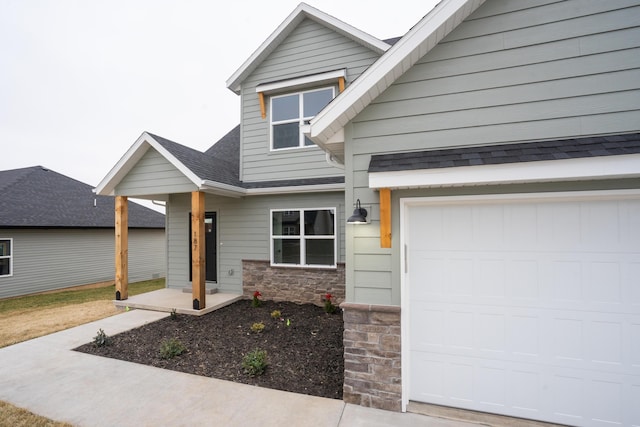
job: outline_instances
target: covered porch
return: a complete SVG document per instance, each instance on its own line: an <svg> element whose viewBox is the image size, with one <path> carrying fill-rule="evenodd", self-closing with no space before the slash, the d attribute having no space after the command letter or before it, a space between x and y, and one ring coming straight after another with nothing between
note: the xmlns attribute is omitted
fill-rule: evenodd
<svg viewBox="0 0 640 427"><path fill-rule="evenodd" d="M127 300L114 300L115 306L124 309L140 309L164 312L170 312L174 311L179 314L197 315L198 316L206 314L220 308L231 304L243 298L242 295L223 293L205 294L205 308L198 310L193 308L192 303L192 295L179 289L174 289L166 288L150 292L133 296L129 296Z"/></svg>

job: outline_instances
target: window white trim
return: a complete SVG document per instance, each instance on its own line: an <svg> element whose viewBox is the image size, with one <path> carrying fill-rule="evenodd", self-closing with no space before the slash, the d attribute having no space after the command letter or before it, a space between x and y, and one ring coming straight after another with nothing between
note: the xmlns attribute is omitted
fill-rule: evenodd
<svg viewBox="0 0 640 427"><path fill-rule="evenodd" d="M315 207L313 208L293 208L271 209L269 214L270 234L269 242L270 250L270 262L271 266L302 268L337 268L337 207ZM304 224L304 214L308 211L330 211L333 215L333 235L305 235ZM333 240L333 264L308 264L306 261L306 242L312 240ZM286 263L275 263L274 242L275 239L284 240L300 240L300 264ZM300 231L299 235L286 235L284 234L274 235L273 224L273 215L277 212L293 212L299 214Z"/></svg>
<svg viewBox="0 0 640 427"><path fill-rule="evenodd" d="M313 84L314 86L328 84L336 84L339 78L346 78L346 70L344 69L339 70L291 79L269 83L259 84L256 88L256 93L262 92L266 94L281 90L291 91Z"/></svg>
<svg viewBox="0 0 640 427"><path fill-rule="evenodd" d="M333 84L329 86L317 87L311 89L289 92L269 97L269 120L270 142L270 152L279 152L285 150L291 150L315 147L315 144L309 145L305 145L305 135L303 131L306 123L315 116L304 116L304 95L310 93L328 90L332 91L331 99L334 99L336 95L336 88ZM298 117L293 119L280 120L276 121L273 120L273 101L276 99L293 96L298 95ZM290 147L274 148L274 127L277 125L290 124L292 123L298 123L298 145Z"/></svg>
<svg viewBox="0 0 640 427"><path fill-rule="evenodd" d="M0 241L8 241L9 243L9 255L0 255L0 259L8 259L9 261L9 274L0 274L0 279L6 277L12 277L13 275L13 263L14 251L13 238L4 238L0 237Z"/></svg>

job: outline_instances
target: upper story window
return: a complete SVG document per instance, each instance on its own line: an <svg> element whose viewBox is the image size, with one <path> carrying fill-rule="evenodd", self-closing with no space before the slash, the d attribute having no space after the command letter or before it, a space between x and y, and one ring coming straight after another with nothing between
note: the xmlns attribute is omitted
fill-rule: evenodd
<svg viewBox="0 0 640 427"><path fill-rule="evenodd" d="M335 90L333 86L323 88L270 97L271 103L271 149L276 150L298 148L315 145L312 141L304 136L301 129L304 124L310 120L324 108L335 97Z"/></svg>
<svg viewBox="0 0 640 427"><path fill-rule="evenodd" d="M0 277L5 276L12 276L12 238L0 238Z"/></svg>

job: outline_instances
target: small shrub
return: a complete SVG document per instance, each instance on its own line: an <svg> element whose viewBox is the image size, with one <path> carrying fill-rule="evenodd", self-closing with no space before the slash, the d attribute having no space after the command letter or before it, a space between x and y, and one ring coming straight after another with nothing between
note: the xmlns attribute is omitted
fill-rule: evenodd
<svg viewBox="0 0 640 427"><path fill-rule="evenodd" d="M326 313L331 314L335 313L337 311L337 307L333 304L332 300L333 296L329 293L326 293L324 297L324 309Z"/></svg>
<svg viewBox="0 0 640 427"><path fill-rule="evenodd" d="M99 329L96 336L93 339L93 344L97 347L102 347L110 344L110 339L103 330L104 329Z"/></svg>
<svg viewBox="0 0 640 427"><path fill-rule="evenodd" d="M264 330L265 326L263 322L256 322L251 326L251 330L254 332L258 333Z"/></svg>
<svg viewBox="0 0 640 427"><path fill-rule="evenodd" d="M267 366L267 351L257 349L245 355L242 362L242 366L244 370L244 372L250 376L257 376L263 374Z"/></svg>
<svg viewBox="0 0 640 427"><path fill-rule="evenodd" d="M173 308L170 313L170 316L171 320L177 320L178 317L177 310L176 308Z"/></svg>
<svg viewBox="0 0 640 427"><path fill-rule="evenodd" d="M172 339L165 340L161 343L160 352L160 357L163 359L171 359L182 354L186 349L182 343L178 340L174 338L170 338Z"/></svg>
<svg viewBox="0 0 640 427"><path fill-rule="evenodd" d="M261 305L261 301L259 298L263 295L258 291L253 292L252 305L254 307L258 307Z"/></svg>
<svg viewBox="0 0 640 427"><path fill-rule="evenodd" d="M271 317L276 320L281 318L281 311L279 310L275 310L271 312Z"/></svg>

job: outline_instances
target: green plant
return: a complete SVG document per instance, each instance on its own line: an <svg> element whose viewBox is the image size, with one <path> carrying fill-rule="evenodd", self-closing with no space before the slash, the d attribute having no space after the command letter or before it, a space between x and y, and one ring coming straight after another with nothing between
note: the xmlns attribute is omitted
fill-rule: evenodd
<svg viewBox="0 0 640 427"><path fill-rule="evenodd" d="M264 330L265 326L263 322L256 322L251 326L251 330L254 332L258 333Z"/></svg>
<svg viewBox="0 0 640 427"><path fill-rule="evenodd" d="M170 313L170 316L171 320L177 320L178 317L177 310L176 308L173 308Z"/></svg>
<svg viewBox="0 0 640 427"><path fill-rule="evenodd" d="M267 351L257 349L245 355L242 362L242 366L245 373L251 376L257 376L263 374L267 366Z"/></svg>
<svg viewBox="0 0 640 427"><path fill-rule="evenodd" d="M100 328L96 335L93 339L93 344L97 347L102 347L110 344L110 339L103 330L103 329Z"/></svg>
<svg viewBox="0 0 640 427"><path fill-rule="evenodd" d="M263 295L258 291L253 292L252 305L254 307L258 307L261 305L261 301L259 298Z"/></svg>
<svg viewBox="0 0 640 427"><path fill-rule="evenodd" d="M331 314L335 313L337 311L337 307L334 305L332 301L333 297L330 293L326 293L323 300L324 302L324 309L326 313Z"/></svg>
<svg viewBox="0 0 640 427"><path fill-rule="evenodd" d="M163 359L171 359L176 356L180 355L186 351L186 349L182 343L178 340L174 338L170 338L172 339L165 340L161 343L160 352L160 357Z"/></svg>
<svg viewBox="0 0 640 427"><path fill-rule="evenodd" d="M274 319L280 319L281 317L281 311L279 310L275 310L271 312L271 317Z"/></svg>

